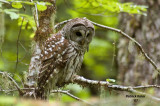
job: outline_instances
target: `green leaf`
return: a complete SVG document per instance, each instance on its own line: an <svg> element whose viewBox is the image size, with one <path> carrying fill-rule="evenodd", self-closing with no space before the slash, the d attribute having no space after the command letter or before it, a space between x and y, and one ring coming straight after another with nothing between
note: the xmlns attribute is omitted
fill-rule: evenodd
<svg viewBox="0 0 160 106"><path fill-rule="evenodd" d="M113 83L117 80L114 79L106 79L106 81Z"/></svg>
<svg viewBox="0 0 160 106"><path fill-rule="evenodd" d="M18 14L14 12L9 9L5 9L4 12L9 15L11 19L18 19L19 17L19 15Z"/></svg>
<svg viewBox="0 0 160 106"><path fill-rule="evenodd" d="M45 3L43 2L37 2L37 8L39 11L43 11L47 9L47 7Z"/></svg>
<svg viewBox="0 0 160 106"><path fill-rule="evenodd" d="M12 3L12 7L19 9L23 7L22 6L21 2L17 1L13 2Z"/></svg>
<svg viewBox="0 0 160 106"><path fill-rule="evenodd" d="M22 17L26 18L24 19L22 27L25 28L29 29L32 28L35 32L36 28L35 21L34 22L34 18L35 17L24 14L20 14L19 13L20 17L18 20L18 24L20 27L22 20L21 16Z"/></svg>

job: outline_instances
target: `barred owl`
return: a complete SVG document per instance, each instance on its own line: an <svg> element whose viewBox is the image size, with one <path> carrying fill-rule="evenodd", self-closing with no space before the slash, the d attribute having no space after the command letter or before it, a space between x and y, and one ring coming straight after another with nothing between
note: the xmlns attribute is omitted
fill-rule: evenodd
<svg viewBox="0 0 160 106"><path fill-rule="evenodd" d="M68 22L58 33L54 34L49 38L47 40L45 43L44 48L44 52L43 50L41 55L42 63L42 64L40 72L38 76L38 84L36 96L41 98L46 99L49 93L53 88L58 87L64 86L64 84L71 82L72 77L76 72L80 70L83 61L83 57L85 53L88 49L89 47L89 43L91 42L94 35L94 27L92 23L88 20L85 18L77 18Z"/></svg>

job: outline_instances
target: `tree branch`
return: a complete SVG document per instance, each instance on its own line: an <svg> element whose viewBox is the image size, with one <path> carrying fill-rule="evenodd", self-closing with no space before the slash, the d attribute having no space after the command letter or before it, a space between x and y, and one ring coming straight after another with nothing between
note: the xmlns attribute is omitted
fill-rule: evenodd
<svg viewBox="0 0 160 106"><path fill-rule="evenodd" d="M0 74L1 74L9 78L13 83L17 89L20 95L24 94L23 93L16 81L8 74L10 73L5 72L1 72L0 70Z"/></svg>
<svg viewBox="0 0 160 106"><path fill-rule="evenodd" d="M24 17L23 17L20 28L17 40L17 55L16 66L16 70L18 65L19 59L19 42L21 31L24 20Z"/></svg>
<svg viewBox="0 0 160 106"><path fill-rule="evenodd" d="M147 85L145 86L137 86L132 88L137 89L151 88L160 88L160 86L156 85Z"/></svg>
<svg viewBox="0 0 160 106"><path fill-rule="evenodd" d="M130 92L138 94L144 95L149 98L155 101L160 102L160 98L158 98L149 94L135 90L132 88L130 88L129 91Z"/></svg>
<svg viewBox="0 0 160 106"><path fill-rule="evenodd" d="M37 29L38 29L39 25L38 12L37 8L37 4L35 3L34 2L35 9L34 13L34 17ZM33 2L33 0L31 0L29 1ZM34 10L34 7L33 8Z"/></svg>
<svg viewBox="0 0 160 106"><path fill-rule="evenodd" d="M142 47L140 43L139 43L134 39L122 31L118 29L106 26L96 23L92 21L91 21L94 25L105 29L113 31L119 33L127 38L135 43L138 48L139 48L141 52L144 56L152 65L158 73L160 73L160 69L156 66L155 62L149 57Z"/></svg>
<svg viewBox="0 0 160 106"><path fill-rule="evenodd" d="M58 29L62 27L63 25L72 20L73 19L68 19L70 20L66 20L59 23L54 26L54 29Z"/></svg>
<svg viewBox="0 0 160 106"><path fill-rule="evenodd" d="M11 92L18 91L18 89L6 90L0 89L0 92ZM23 90L34 90L34 88L20 88L21 92Z"/></svg>
<svg viewBox="0 0 160 106"><path fill-rule="evenodd" d="M75 75L73 78L72 82L83 86L94 86L92 85L97 86L103 86L108 88L112 90L124 91L128 92L133 93L144 95L149 98L156 101L160 102L160 98L155 97L149 94L135 90L136 89L149 88L153 87L154 88L160 88L159 86L155 85L141 86L134 87L128 86L117 85L113 85L106 81L100 81L85 79L85 78L81 76Z"/></svg>
<svg viewBox="0 0 160 106"><path fill-rule="evenodd" d="M88 102L81 99L77 97L70 93L69 93L68 89L67 91L59 90L52 90L51 93L60 93L65 94L76 100L83 102L89 105L93 105L89 103Z"/></svg>

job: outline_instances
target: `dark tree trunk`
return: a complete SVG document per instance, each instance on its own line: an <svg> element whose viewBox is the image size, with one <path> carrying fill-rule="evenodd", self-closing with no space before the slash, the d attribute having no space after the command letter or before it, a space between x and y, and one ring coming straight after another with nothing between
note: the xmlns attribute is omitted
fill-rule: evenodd
<svg viewBox="0 0 160 106"><path fill-rule="evenodd" d="M160 64L160 0L121 0L121 2L132 2L139 5L145 5L149 7L147 12L147 16L141 15L129 15L125 13L120 15L120 23L119 28L128 34L139 42L142 46L147 54L154 60L158 67ZM121 38L119 42L118 49L118 54L117 58L119 69L119 73L118 78L121 83L121 84L126 85L134 85L132 86L141 85L156 84L160 84L160 77L154 69L152 65L146 60L145 59L136 46L132 42L127 39L123 38ZM157 93L160 97L160 92L154 92Z"/></svg>

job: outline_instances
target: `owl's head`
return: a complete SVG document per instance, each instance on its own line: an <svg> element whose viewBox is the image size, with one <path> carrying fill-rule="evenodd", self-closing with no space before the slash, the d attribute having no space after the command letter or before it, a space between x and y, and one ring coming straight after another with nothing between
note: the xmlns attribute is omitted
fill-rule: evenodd
<svg viewBox="0 0 160 106"><path fill-rule="evenodd" d="M64 26L62 32L63 30L63 36L67 39L69 40L75 44L82 47L88 47L89 43L91 42L95 32L94 26L93 25L88 19L84 18L77 18L75 19L74 19L70 21Z"/></svg>

